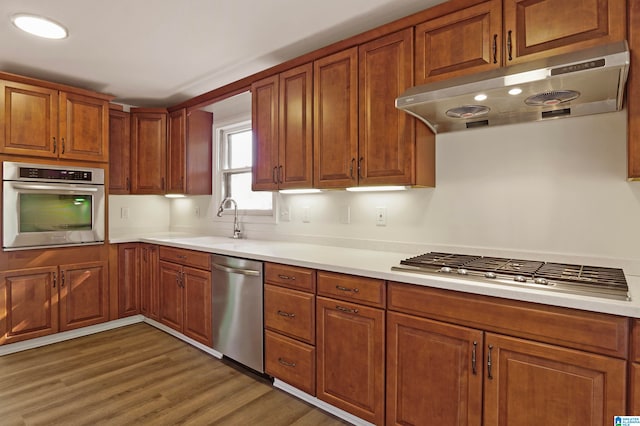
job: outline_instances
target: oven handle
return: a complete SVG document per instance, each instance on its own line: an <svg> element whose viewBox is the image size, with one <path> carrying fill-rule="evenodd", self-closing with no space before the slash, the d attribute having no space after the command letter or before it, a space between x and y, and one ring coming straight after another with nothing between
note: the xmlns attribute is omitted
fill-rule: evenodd
<svg viewBox="0 0 640 426"><path fill-rule="evenodd" d="M49 185L27 184L22 184L14 183L11 187L19 189L35 190L68 191L73 191L94 192L98 192L98 188L90 187L67 186L61 185Z"/></svg>

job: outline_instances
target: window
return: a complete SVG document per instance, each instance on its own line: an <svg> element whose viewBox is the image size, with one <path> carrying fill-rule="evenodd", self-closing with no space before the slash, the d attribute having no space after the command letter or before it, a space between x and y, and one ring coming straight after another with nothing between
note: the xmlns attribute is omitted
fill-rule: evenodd
<svg viewBox="0 0 640 426"><path fill-rule="evenodd" d="M242 211L244 215L272 215L273 207L273 194L269 192L255 192L251 190L252 176L252 133L250 120L238 123L226 125L216 129L217 149L218 156L217 183L213 181L218 205L226 197L231 197L238 203L238 211Z"/></svg>

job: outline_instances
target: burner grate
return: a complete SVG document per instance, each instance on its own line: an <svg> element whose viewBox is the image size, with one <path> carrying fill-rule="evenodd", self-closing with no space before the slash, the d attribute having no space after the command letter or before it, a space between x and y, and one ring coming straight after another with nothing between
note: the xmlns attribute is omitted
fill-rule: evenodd
<svg viewBox="0 0 640 426"><path fill-rule="evenodd" d="M535 276L552 280L557 280L577 283L582 285L605 286L605 287L626 289L627 285L625 277L622 269L601 267L586 266L556 263L545 263Z"/></svg>
<svg viewBox="0 0 640 426"><path fill-rule="evenodd" d="M443 267L460 268L470 261L479 258L479 256L435 252L431 252L425 254L406 259L401 261L401 264L413 266L433 270L437 270Z"/></svg>
<svg viewBox="0 0 640 426"><path fill-rule="evenodd" d="M502 273L510 275L521 275L529 277L532 277L535 273L544 263L540 261L532 261L526 260L491 257L482 257L469 262L465 266L466 269L484 272L491 272Z"/></svg>

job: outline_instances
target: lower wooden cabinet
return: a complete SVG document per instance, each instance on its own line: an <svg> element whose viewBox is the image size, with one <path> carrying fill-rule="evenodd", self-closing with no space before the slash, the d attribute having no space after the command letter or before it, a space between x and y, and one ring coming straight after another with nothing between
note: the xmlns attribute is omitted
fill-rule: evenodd
<svg viewBox="0 0 640 426"><path fill-rule="evenodd" d="M315 347L271 331L265 330L265 372L311 395L315 395L316 384L315 373L315 360L316 354Z"/></svg>
<svg viewBox="0 0 640 426"><path fill-rule="evenodd" d="M205 345L209 346L213 345L212 322L212 283L210 267L210 259L209 254L187 250L160 247L159 252L159 321L164 324ZM209 269L201 269L190 266L192 258L198 264ZM181 264L169 260L182 259Z"/></svg>
<svg viewBox="0 0 640 426"><path fill-rule="evenodd" d="M317 394L318 398L374 424L384 424L385 340L385 311L381 309L318 296L316 305L317 347Z"/></svg>
<svg viewBox="0 0 640 426"><path fill-rule="evenodd" d="M157 246L150 244L141 244L139 253L140 273L140 313L154 320L159 320L159 309L160 309L158 272L159 266L159 251Z"/></svg>
<svg viewBox="0 0 640 426"><path fill-rule="evenodd" d="M0 273L0 344L11 343L100 323L108 320L107 261L89 262L4 271Z"/></svg>
<svg viewBox="0 0 640 426"><path fill-rule="evenodd" d="M140 273L141 269L140 260L140 254L141 244L137 243L118 244L118 290L117 294L118 300L118 318L140 314Z"/></svg>

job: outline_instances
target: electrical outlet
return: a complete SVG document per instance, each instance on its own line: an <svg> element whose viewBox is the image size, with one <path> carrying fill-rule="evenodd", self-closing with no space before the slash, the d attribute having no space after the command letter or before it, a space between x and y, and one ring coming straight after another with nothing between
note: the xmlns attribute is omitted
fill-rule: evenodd
<svg viewBox="0 0 640 426"><path fill-rule="evenodd" d="M122 207L121 210L121 219L126 220L129 218L129 208L127 207Z"/></svg>
<svg viewBox="0 0 640 426"><path fill-rule="evenodd" d="M340 207L339 216L339 222L343 224L350 224L350 206L348 205L344 205Z"/></svg>
<svg viewBox="0 0 640 426"><path fill-rule="evenodd" d="M194 209L195 218L196 217L200 217L200 207L198 206L197 205Z"/></svg>
<svg viewBox="0 0 640 426"><path fill-rule="evenodd" d="M376 226L386 226L387 218L387 211L386 207L377 207L376 210Z"/></svg>
<svg viewBox="0 0 640 426"><path fill-rule="evenodd" d="M302 208L302 222L305 223L310 223L310 207L306 206Z"/></svg>
<svg viewBox="0 0 640 426"><path fill-rule="evenodd" d="M288 206L283 206L280 211L280 221L285 222L289 222L291 219L291 208Z"/></svg>

